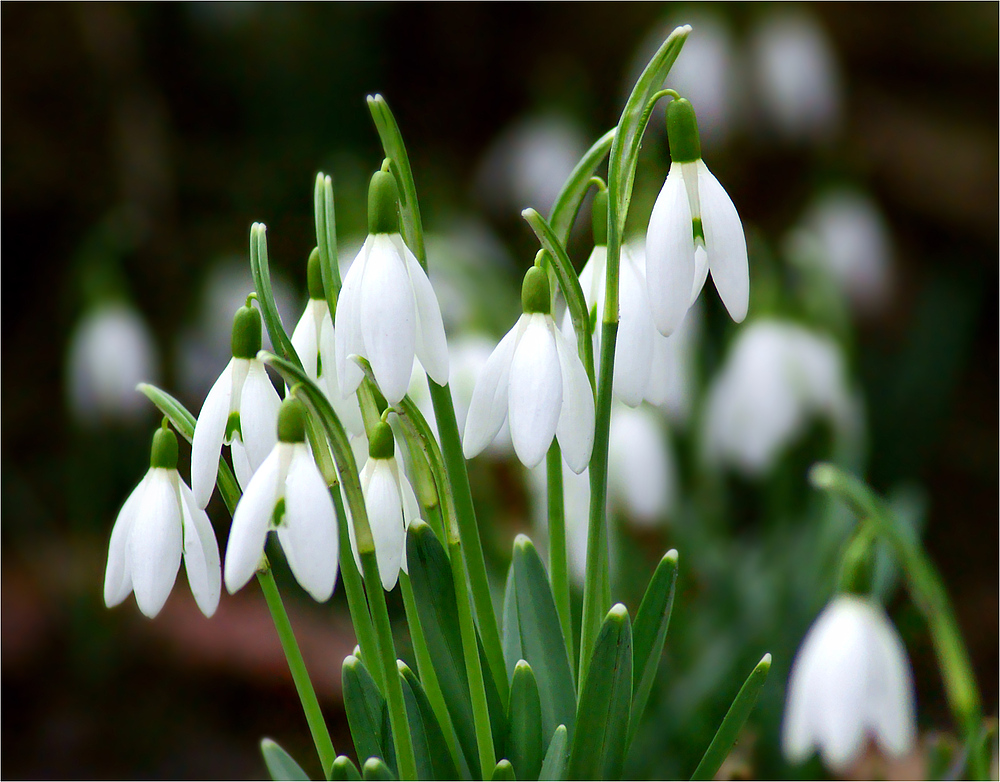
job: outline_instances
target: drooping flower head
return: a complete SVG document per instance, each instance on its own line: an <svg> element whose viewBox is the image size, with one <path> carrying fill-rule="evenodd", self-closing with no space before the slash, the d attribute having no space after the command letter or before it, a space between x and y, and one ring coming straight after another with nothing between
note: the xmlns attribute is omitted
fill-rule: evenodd
<svg viewBox="0 0 1000 782"><path fill-rule="evenodd" d="M420 508L413 489L395 457L395 447L392 430L386 422L379 422L374 428L368 443L369 457L359 476L370 527L374 542L379 574L383 588L387 591L394 589L401 570L407 573L406 552L406 532L412 522L420 519ZM348 515L348 526L352 549L359 571L363 570L349 506L345 504Z"/></svg>
<svg viewBox="0 0 1000 782"><path fill-rule="evenodd" d="M207 616L212 616L218 606L221 580L219 551L212 526L205 512L197 504L191 490L180 477L176 468L178 453L177 439L164 420L163 426L154 433L149 470L127 499L116 520L111 536L104 588L105 603L109 608L119 604L134 590L139 609L151 619L159 613L171 591L183 556L189 584L200 610Z"/></svg>
<svg viewBox="0 0 1000 782"><path fill-rule="evenodd" d="M667 107L667 125L672 163L666 180L654 206L646 237L646 274L650 303L655 323L661 333L667 336L677 328L701 290L709 272L730 315L737 322L742 322L747 313L749 298L749 277L746 243L740 218L730 198L702 160L696 118L690 101L675 98Z"/></svg>
<svg viewBox="0 0 1000 782"><path fill-rule="evenodd" d="M259 313L250 304L249 298L247 304L239 308L234 318L232 336L232 359L209 392L198 417L192 442L192 488L199 507L204 508L208 503L216 483L221 448L224 443L231 445L234 470L241 487L246 489L252 476L274 446L277 416L281 401L267 374L264 364L256 357L261 348L261 321Z"/></svg>
<svg viewBox="0 0 1000 782"><path fill-rule="evenodd" d="M227 590L232 593L243 587L259 567L268 531L274 529L296 581L317 601L324 602L332 595L338 571L339 539L333 503L327 486L305 441L305 412L298 398L290 395L280 406L277 424L277 442L250 481L235 511L226 552L224 575Z"/></svg>
<svg viewBox="0 0 1000 782"><path fill-rule="evenodd" d="M338 377L342 394L353 394L364 377L363 370L351 359L352 355L362 356L369 361L380 390L390 405L397 404L406 393L415 355L430 377L441 386L448 382L448 355L444 328L439 304L425 272L399 234L398 193L395 179L385 166L373 175L369 190L369 234L360 252L345 276L335 315L335 349Z"/></svg>
<svg viewBox="0 0 1000 782"><path fill-rule="evenodd" d="M574 346L556 327L550 311L550 296L547 275L541 267L534 266L526 273L522 287L522 315L494 350L477 382L471 401L463 439L463 448L466 459L478 455L497 435L505 420L509 420L512 443L519 460L528 467L536 466L548 451L554 436L558 438L566 463L578 474L589 464L594 439L595 409L592 387Z"/></svg>
<svg viewBox="0 0 1000 782"><path fill-rule="evenodd" d="M291 336L291 340L306 373L324 392L344 426L353 434L361 434L364 430L359 404L354 394L345 396L341 392L337 374L334 324L324 292L318 248L314 248L309 256L307 270L307 281L309 298L304 311Z"/></svg>
<svg viewBox="0 0 1000 782"><path fill-rule="evenodd" d="M898 757L912 749L916 733L913 682L904 646L883 609L869 600L853 595L839 595L827 606L809 631L793 663L789 684L782 734L782 750L789 762L802 762L818 749L825 763L833 770L844 772L861 753L866 736L872 738L883 751Z"/></svg>

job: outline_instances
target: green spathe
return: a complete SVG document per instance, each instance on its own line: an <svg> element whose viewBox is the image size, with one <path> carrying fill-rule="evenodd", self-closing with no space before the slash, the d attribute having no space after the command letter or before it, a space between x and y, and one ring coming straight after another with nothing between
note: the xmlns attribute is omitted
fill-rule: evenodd
<svg viewBox="0 0 1000 782"><path fill-rule="evenodd" d="M522 285L522 307L525 314L537 313L548 314L550 310L550 295L547 275L543 268L534 266L526 272Z"/></svg>
<svg viewBox="0 0 1000 782"><path fill-rule="evenodd" d="M252 359L256 357L261 348L261 318L259 312L248 303L237 310L233 323L231 347L233 358Z"/></svg>
<svg viewBox="0 0 1000 782"><path fill-rule="evenodd" d="M318 247L314 247L309 256L307 264L307 285L309 298L312 300L325 300L325 292L323 284L321 260L320 252Z"/></svg>
<svg viewBox="0 0 1000 782"><path fill-rule="evenodd" d="M299 443L305 441L305 411L301 401L294 396L289 396L280 404L277 427L279 441L286 443Z"/></svg>
<svg viewBox="0 0 1000 782"><path fill-rule="evenodd" d="M388 459L394 457L394 440L391 428L387 423L380 421L373 429L369 442L369 457L375 459Z"/></svg>
<svg viewBox="0 0 1000 782"><path fill-rule="evenodd" d="M685 163L697 161L702 157L696 117L692 104L687 99L679 98L673 100L668 104L666 113L667 119L667 129L671 160L676 163Z"/></svg>
<svg viewBox="0 0 1000 782"><path fill-rule="evenodd" d="M607 189L602 187L598 189L594 196L592 207L592 221L594 246L607 245L608 209L608 193Z"/></svg>
<svg viewBox="0 0 1000 782"><path fill-rule="evenodd" d="M373 175L370 184L368 198L368 221L369 235L399 233L398 190L394 176L388 171L380 170Z"/></svg>
<svg viewBox="0 0 1000 782"><path fill-rule="evenodd" d="M165 425L156 431L153 437L151 450L150 467L155 468L176 469L178 457L178 446L176 437L172 430Z"/></svg>

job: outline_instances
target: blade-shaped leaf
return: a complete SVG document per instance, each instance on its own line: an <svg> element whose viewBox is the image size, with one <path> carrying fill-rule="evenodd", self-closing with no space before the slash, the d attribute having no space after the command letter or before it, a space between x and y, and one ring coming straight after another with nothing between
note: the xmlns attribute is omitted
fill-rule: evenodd
<svg viewBox="0 0 1000 782"><path fill-rule="evenodd" d="M565 183L550 212L548 221L554 231L564 245L568 242L570 231L585 195L590 186L590 179L609 153L617 128L612 128L601 137L581 159Z"/></svg>
<svg viewBox="0 0 1000 782"><path fill-rule="evenodd" d="M632 694L632 637L630 620L625 606L619 603L609 611L600 630L582 690L577 718L577 730L573 739L567 776L572 779L620 779L624 762Z"/></svg>
<svg viewBox="0 0 1000 782"><path fill-rule="evenodd" d="M286 750L271 739L266 738L261 741L261 750L267 767L272 779L276 782L283 780L292 780L297 782L310 779L305 772Z"/></svg>
<svg viewBox="0 0 1000 782"><path fill-rule="evenodd" d="M633 628L634 665L633 670L633 695L630 724L627 746L630 746L646 705L659 664L669 624L675 592L677 575L678 552L672 549L666 553L655 570L639 608Z"/></svg>
<svg viewBox="0 0 1000 782"><path fill-rule="evenodd" d="M755 704L766 680L771 664L771 656L768 652L764 656L751 673L741 688L701 761L692 776L691 780L709 780L713 778L737 741L740 732Z"/></svg>
<svg viewBox="0 0 1000 782"><path fill-rule="evenodd" d="M330 779L345 782L359 782L362 778L360 773L351 759L344 755L336 757L332 767Z"/></svg>
<svg viewBox="0 0 1000 782"><path fill-rule="evenodd" d="M504 753L513 766L520 780L537 780L543 759L543 736L541 720L541 709L537 684L530 665L521 659L515 667L511 688L507 719L507 738L504 744Z"/></svg>
<svg viewBox="0 0 1000 782"><path fill-rule="evenodd" d="M363 765L362 774L363 780L368 780L393 782L396 778L392 771L382 760L373 757L368 759Z"/></svg>
<svg viewBox="0 0 1000 782"><path fill-rule="evenodd" d="M279 351L284 358L299 367L303 366L282 323L280 314L275 302L271 285L266 234L266 226L262 223L255 223L251 226L250 237L250 262L252 275L264 323L273 346Z"/></svg>
<svg viewBox="0 0 1000 782"><path fill-rule="evenodd" d="M517 604L514 568L512 564L508 571L505 589L503 607L503 629L502 640L503 650L508 679L512 679L517 662L524 658L521 642L520 630L517 615Z"/></svg>
<svg viewBox="0 0 1000 782"><path fill-rule="evenodd" d="M505 781L514 782L516 778L513 766L507 759L501 759L496 765L491 777L492 781Z"/></svg>
<svg viewBox="0 0 1000 782"><path fill-rule="evenodd" d="M516 612L523 658L531 667L538 686L541 708L543 735L549 735L559 724L566 725L571 739L576 712L576 695L565 643L547 574L533 543L525 535L519 535L515 541L512 566L514 573L513 581L516 598Z"/></svg>
<svg viewBox="0 0 1000 782"><path fill-rule="evenodd" d="M564 778L568 756L567 752L568 736L565 725L559 725L554 732L544 759L538 778L540 780L550 780L557 782Z"/></svg>
<svg viewBox="0 0 1000 782"><path fill-rule="evenodd" d="M345 658L342 670L343 696L345 710L359 760L374 757L381 758L395 768L394 745L389 724L385 717L387 713L386 702L367 669L361 661L352 655Z"/></svg>
<svg viewBox="0 0 1000 782"><path fill-rule="evenodd" d="M411 728L418 769L421 779L437 779L442 780L459 779L459 774L448 748L443 732L424 689L416 674L405 664L399 661L399 670L403 680L408 719Z"/></svg>

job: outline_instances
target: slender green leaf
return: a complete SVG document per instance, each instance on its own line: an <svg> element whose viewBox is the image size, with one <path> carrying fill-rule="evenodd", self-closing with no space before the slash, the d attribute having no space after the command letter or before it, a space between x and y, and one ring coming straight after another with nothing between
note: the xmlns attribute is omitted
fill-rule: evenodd
<svg viewBox="0 0 1000 782"><path fill-rule="evenodd" d="M497 763L490 779L495 781L500 780L514 782L516 779L514 768L508 759L502 759Z"/></svg>
<svg viewBox="0 0 1000 782"><path fill-rule="evenodd" d="M741 688L693 775L691 780L710 780L715 776L738 739L741 730L755 704L767 678L771 663L771 656L768 652L764 656L751 673Z"/></svg>
<svg viewBox="0 0 1000 782"><path fill-rule="evenodd" d="M344 755L336 757L332 767L330 779L345 782L360 782L362 778L360 773L351 759Z"/></svg>
<svg viewBox="0 0 1000 782"><path fill-rule="evenodd" d="M563 187L550 212L548 221L559 240L565 245L568 241L569 235L584 197L590 185L590 180L597 169L608 155L612 145L617 128L611 128L588 151L573 170Z"/></svg>
<svg viewBox="0 0 1000 782"><path fill-rule="evenodd" d="M544 759L538 778L540 780L550 780L557 782L564 778L568 756L567 751L568 739L567 728L563 725L559 725L554 732Z"/></svg>
<svg viewBox="0 0 1000 782"><path fill-rule="evenodd" d="M643 713L657 672L668 629L676 587L678 555L677 551L672 549L665 554L655 570L639 608L634 625L634 642L633 695L629 733L626 747L630 746Z"/></svg>
<svg viewBox="0 0 1000 782"><path fill-rule="evenodd" d="M292 780L296 782L310 779L305 772L287 751L270 738L266 738L261 741L261 750L267 767L272 779L278 782L285 780Z"/></svg>
<svg viewBox="0 0 1000 782"><path fill-rule="evenodd" d="M282 323L273 295L270 278L266 233L266 226L262 223L254 223L251 228L250 239L250 265L258 302L261 308L263 319L273 346L286 360L301 368L301 362Z"/></svg>
<svg viewBox="0 0 1000 782"><path fill-rule="evenodd" d="M515 667L518 661L524 658L521 642L520 629L517 614L517 600L513 562L509 568L505 588L503 607L503 625L502 644L508 678L512 679Z"/></svg>
<svg viewBox="0 0 1000 782"><path fill-rule="evenodd" d="M582 690L577 717L577 733L572 739L568 776L572 779L620 779L624 762L632 696L632 637L630 621L625 606L619 603L609 611L600 630Z"/></svg>
<svg viewBox="0 0 1000 782"><path fill-rule="evenodd" d="M503 743L507 733L507 712L500 695L498 687L489 668L485 647L477 628L476 636L480 667L483 672L484 687L490 720L491 731L496 755L502 755Z"/></svg>
<svg viewBox="0 0 1000 782"><path fill-rule="evenodd" d="M576 708L576 695L569 661L558 615L545 568L532 542L525 535L517 535L513 551L514 588L517 606L517 621L523 658L532 668L538 687L541 707L543 735L549 735L559 723L565 725L572 739Z"/></svg>
<svg viewBox="0 0 1000 782"><path fill-rule="evenodd" d="M321 271L325 294L331 315L335 313L337 301L341 287L341 281L338 258L333 188L331 177L318 172L314 190L314 210L317 244L320 253Z"/></svg>
<svg viewBox="0 0 1000 782"><path fill-rule="evenodd" d="M362 775L363 780L368 780L392 782L397 778L391 770L382 760L373 757L369 759L363 764Z"/></svg>
<svg viewBox="0 0 1000 782"><path fill-rule="evenodd" d="M507 738L504 744L504 753L513 766L520 780L537 780L543 761L543 736L541 718L541 709L537 684L530 665L522 659L516 665L512 682L507 717Z"/></svg>
<svg viewBox="0 0 1000 782"><path fill-rule="evenodd" d="M356 751L359 760L373 757L382 758L395 769L394 747L390 727L386 719L387 711L386 701L364 664L353 655L345 658L342 673L344 706Z"/></svg>
<svg viewBox="0 0 1000 782"><path fill-rule="evenodd" d="M404 685L404 693L420 778L444 780L459 779L459 774L444 738L444 734L421 682L410 668L400 661L399 666Z"/></svg>

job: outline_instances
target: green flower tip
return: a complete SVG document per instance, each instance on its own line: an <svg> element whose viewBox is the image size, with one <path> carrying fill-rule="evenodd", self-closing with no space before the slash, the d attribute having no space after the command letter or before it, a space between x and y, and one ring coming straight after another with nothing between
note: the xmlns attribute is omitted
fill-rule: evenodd
<svg viewBox="0 0 1000 782"><path fill-rule="evenodd" d="M156 468L176 469L178 457L178 445L176 437L172 430L166 427L157 429L153 436L151 449L150 466Z"/></svg>
<svg viewBox="0 0 1000 782"><path fill-rule="evenodd" d="M370 183L368 201L368 220L369 234L391 234L399 232L398 198L398 188L394 177L390 172L380 170L373 175Z"/></svg>
<svg viewBox="0 0 1000 782"><path fill-rule="evenodd" d="M532 672L530 665L525 659L521 659L515 664L514 675L516 676L520 670L524 676L525 669L528 673Z"/></svg>
<svg viewBox="0 0 1000 782"><path fill-rule="evenodd" d="M770 668L772 661L772 657L771 653L766 653L758 664L758 667L768 670Z"/></svg>
<svg viewBox="0 0 1000 782"><path fill-rule="evenodd" d="M277 427L278 438L280 442L289 443L299 443L305 441L305 411L302 403L296 396L289 396L280 404Z"/></svg>
<svg viewBox="0 0 1000 782"><path fill-rule="evenodd" d="M307 285L309 298L316 300L325 300L325 293L322 276L322 272L320 254L318 247L314 247L309 256L307 264Z"/></svg>
<svg viewBox="0 0 1000 782"><path fill-rule="evenodd" d="M391 428L387 423L380 421L373 429L369 442L369 457L375 459L388 459L394 457L394 440Z"/></svg>
<svg viewBox="0 0 1000 782"><path fill-rule="evenodd" d="M835 482L835 470L830 464L824 463L818 463L811 468L809 474L809 480L813 487L817 489L823 490L831 488Z"/></svg>
<svg viewBox="0 0 1000 782"><path fill-rule="evenodd" d="M533 266L526 272L522 286L522 306L524 314L537 313L548 314L550 310L550 295L548 279L546 271L538 266Z"/></svg>
<svg viewBox="0 0 1000 782"><path fill-rule="evenodd" d="M594 246L607 245L608 205L608 191L605 189L600 189L595 193L592 205L592 219Z"/></svg>
<svg viewBox="0 0 1000 782"><path fill-rule="evenodd" d="M627 618L628 614L626 606L621 603L617 603L608 611L608 618L613 618L617 620L623 620Z"/></svg>
<svg viewBox="0 0 1000 782"><path fill-rule="evenodd" d="M662 561L670 561L676 566L678 562L679 554L676 549L671 549L663 556Z"/></svg>
<svg viewBox="0 0 1000 782"><path fill-rule="evenodd" d="M682 163L693 162L701 159L701 149L695 113L689 100L682 98L673 100L668 104L666 113L668 138L672 162Z"/></svg>
<svg viewBox="0 0 1000 782"><path fill-rule="evenodd" d="M404 675L409 672L411 672L410 670L404 661L397 659L397 669L400 674Z"/></svg>
<svg viewBox="0 0 1000 782"><path fill-rule="evenodd" d="M251 359L256 357L261 348L261 318L259 312L248 303L239 308L234 316L231 345L233 358Z"/></svg>
<svg viewBox="0 0 1000 782"><path fill-rule="evenodd" d="M347 656L346 656L343 662L342 668L345 669L353 668L359 664L360 660L358 656L352 654Z"/></svg>
<svg viewBox="0 0 1000 782"><path fill-rule="evenodd" d="M533 544L530 538L526 534L520 533L515 537L514 546L515 551L520 550L524 552L535 550Z"/></svg>

